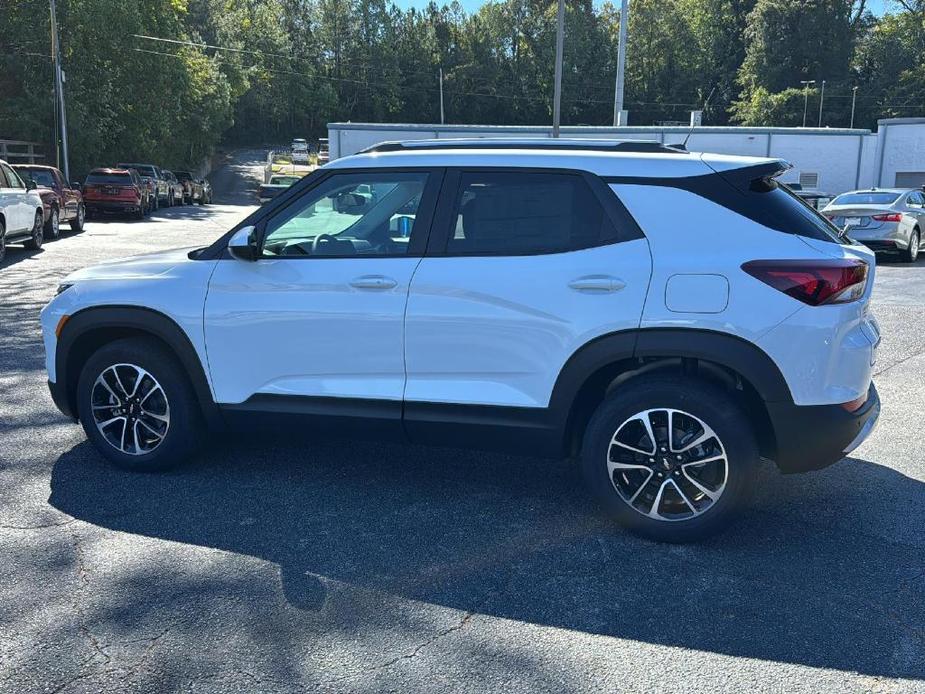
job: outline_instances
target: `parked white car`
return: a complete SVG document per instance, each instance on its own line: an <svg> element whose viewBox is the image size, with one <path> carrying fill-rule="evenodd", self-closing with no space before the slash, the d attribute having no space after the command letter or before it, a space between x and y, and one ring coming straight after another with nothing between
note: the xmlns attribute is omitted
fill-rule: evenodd
<svg viewBox="0 0 925 694"><path fill-rule="evenodd" d="M880 336L869 308L875 257L774 181L788 166L779 160L690 153L654 142L441 140L384 144L333 162L258 210L207 248L175 251L108 263L70 275L42 314L50 389L59 409L80 421L88 437L106 458L130 469L151 470L178 463L193 453L207 431L255 419L288 432L345 430L349 437L386 436L428 444L474 446L579 460L590 491L616 519L644 536L673 542L697 539L727 525L754 486L760 457L789 473L822 468L842 458L869 436L881 408L871 377Z"/></svg>
<svg viewBox="0 0 925 694"><path fill-rule="evenodd" d="M4 161L0 161L0 262L5 256L7 242L23 242L27 248L36 249L41 247L43 240L44 213L42 200L31 180L26 182Z"/></svg>

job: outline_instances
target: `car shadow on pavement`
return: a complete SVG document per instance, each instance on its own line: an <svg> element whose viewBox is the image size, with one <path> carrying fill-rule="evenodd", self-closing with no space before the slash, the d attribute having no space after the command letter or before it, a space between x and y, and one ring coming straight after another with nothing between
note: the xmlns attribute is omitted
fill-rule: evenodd
<svg viewBox="0 0 925 694"><path fill-rule="evenodd" d="M652 543L630 536L593 511L571 464L425 447L346 442L305 445L235 440L215 446L194 465L159 475L126 473L107 465L86 442L59 457L52 472L50 504L73 517L112 530L253 556L279 565L282 593L291 607L320 612L333 585L341 583L479 614L687 649L883 676L925 679L922 518L925 514L924 483L872 462L851 458L816 474L784 477L771 470L761 472L755 508L727 533L698 545L676 546ZM125 599L143 606L148 573ZM261 608L241 602L241 610Z"/></svg>
<svg viewBox="0 0 925 694"><path fill-rule="evenodd" d="M4 259L0 263L0 270L26 260L39 256L44 252L42 248L36 250L28 249L18 245L7 245Z"/></svg>

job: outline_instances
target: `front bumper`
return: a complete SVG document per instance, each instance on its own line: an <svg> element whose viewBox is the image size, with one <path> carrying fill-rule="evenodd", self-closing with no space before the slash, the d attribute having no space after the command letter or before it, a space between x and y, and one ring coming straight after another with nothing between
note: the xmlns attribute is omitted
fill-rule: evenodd
<svg viewBox="0 0 925 694"><path fill-rule="evenodd" d="M849 412L839 405L798 406L791 403L767 403L769 413L777 444L776 463L783 473L795 473L819 469L829 466L849 454L863 442L875 428L881 409L879 396L875 385L870 383L867 400L864 405L854 412Z"/></svg>

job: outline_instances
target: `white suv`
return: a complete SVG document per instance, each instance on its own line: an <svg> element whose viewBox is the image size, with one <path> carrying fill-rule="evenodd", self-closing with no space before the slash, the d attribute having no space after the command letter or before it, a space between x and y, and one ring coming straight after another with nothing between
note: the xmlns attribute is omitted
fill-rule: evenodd
<svg viewBox="0 0 925 694"><path fill-rule="evenodd" d="M0 161L0 261L4 260L7 242L23 242L27 248L35 250L41 247L44 236L44 209L42 199L35 189L36 185L32 180L24 181L6 161Z"/></svg>
<svg viewBox="0 0 925 694"><path fill-rule="evenodd" d="M697 154L648 142L442 140L384 144L331 163L290 188L207 248L167 252L102 265L70 275L42 314L50 388L60 410L79 420L100 453L120 465L144 471L176 463L193 453L204 432L258 417L267 426L388 436L430 444L484 447L534 455L578 457L590 489L614 517L640 534L672 542L699 538L725 525L747 496L760 457L771 459L786 473L829 466L865 440L881 409L871 377L880 331L868 311L875 258L774 180L788 165L776 160Z"/></svg>

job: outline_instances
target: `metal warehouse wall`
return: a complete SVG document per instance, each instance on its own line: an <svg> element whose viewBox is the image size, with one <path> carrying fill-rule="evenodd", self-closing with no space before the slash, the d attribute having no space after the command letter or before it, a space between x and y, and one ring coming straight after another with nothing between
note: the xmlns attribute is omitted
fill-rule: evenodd
<svg viewBox="0 0 925 694"><path fill-rule="evenodd" d="M866 129L793 128L697 127L688 141L688 149L726 154L784 158L795 166L784 177L785 182L798 182L801 176L816 174L818 190L834 193L861 187L896 185L896 173L904 173L903 180L913 180L918 171L925 180L925 118L919 119L888 119L879 121L877 135ZM349 155L382 141L439 138L494 137L551 138L551 127L537 126L442 125L356 123L329 123L328 128L331 159ZM682 142L689 132L687 127L582 127L562 127L562 137L658 140L668 144Z"/></svg>

